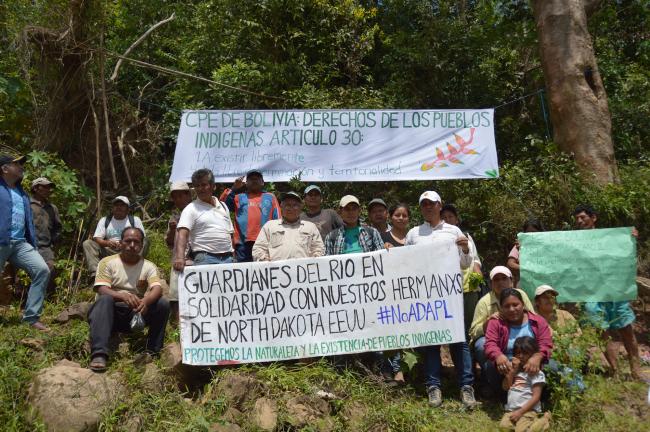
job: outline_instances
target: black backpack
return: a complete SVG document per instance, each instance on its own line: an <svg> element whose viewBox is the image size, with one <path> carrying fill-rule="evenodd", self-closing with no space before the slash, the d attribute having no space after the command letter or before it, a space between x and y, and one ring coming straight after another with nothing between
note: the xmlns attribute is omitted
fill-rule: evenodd
<svg viewBox="0 0 650 432"><path fill-rule="evenodd" d="M105 218L104 228L107 229L112 219L112 215L107 215ZM129 213L127 216L131 227L135 227L135 222L134 217L133 215Z"/></svg>

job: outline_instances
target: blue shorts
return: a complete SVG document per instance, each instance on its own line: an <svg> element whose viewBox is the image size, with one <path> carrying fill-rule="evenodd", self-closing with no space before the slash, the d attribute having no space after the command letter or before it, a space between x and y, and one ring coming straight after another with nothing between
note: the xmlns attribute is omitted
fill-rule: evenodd
<svg viewBox="0 0 650 432"><path fill-rule="evenodd" d="M589 302L584 304L585 319L594 326L604 330L617 330L632 324L635 320L635 315L628 301L620 301L616 302Z"/></svg>

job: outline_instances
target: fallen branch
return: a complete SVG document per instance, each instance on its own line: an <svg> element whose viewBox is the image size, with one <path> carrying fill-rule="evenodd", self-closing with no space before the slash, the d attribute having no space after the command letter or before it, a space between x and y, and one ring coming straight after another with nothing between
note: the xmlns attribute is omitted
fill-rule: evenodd
<svg viewBox="0 0 650 432"><path fill-rule="evenodd" d="M205 82L240 92L244 93L269 99L280 100L285 101L286 99L282 97L272 96L263 94L219 82L213 80L168 68L149 63L139 60L134 59L100 48L105 54L105 55L127 61L141 67L147 68L168 74L178 76L189 78L196 80Z"/></svg>
<svg viewBox="0 0 650 432"><path fill-rule="evenodd" d="M154 30L168 22L172 21L176 17L174 12L171 16L157 23L152 26L126 50L123 54L124 57L128 56L131 52L134 49L142 43ZM109 81L113 82L117 77L119 69L123 63L123 59L120 58L117 62L114 69Z"/></svg>

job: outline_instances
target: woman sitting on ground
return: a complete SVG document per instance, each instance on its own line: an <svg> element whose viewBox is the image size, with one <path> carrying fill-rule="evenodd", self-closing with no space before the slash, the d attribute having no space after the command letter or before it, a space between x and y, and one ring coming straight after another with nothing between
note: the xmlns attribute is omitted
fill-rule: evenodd
<svg viewBox="0 0 650 432"><path fill-rule="evenodd" d="M485 371L487 380L494 388L498 388L502 378L511 371L513 367L512 363L514 342L518 337L525 336L535 337L540 351L532 356L522 366L523 371L530 374L537 374L544 364L548 362L551 356L553 346L550 327L544 318L532 312L525 310L522 295L515 289L506 288L500 294L500 313L498 317L492 317L488 322L485 335L485 354L488 360Z"/></svg>

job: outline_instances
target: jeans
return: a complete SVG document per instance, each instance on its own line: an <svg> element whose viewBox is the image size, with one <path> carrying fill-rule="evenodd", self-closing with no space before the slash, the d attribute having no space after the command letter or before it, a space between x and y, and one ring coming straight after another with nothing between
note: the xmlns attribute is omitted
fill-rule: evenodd
<svg viewBox="0 0 650 432"><path fill-rule="evenodd" d="M252 253L252 249L255 242L250 242L250 241L243 244L239 243L235 244L235 253L237 262L252 262L253 260Z"/></svg>
<svg viewBox="0 0 650 432"><path fill-rule="evenodd" d="M130 322L135 312L124 302L116 302L112 296L107 294L101 294L93 304L89 311L88 319L90 326L91 348L91 357L97 354L109 355L109 342L112 332L130 333ZM159 353L163 346L166 326L170 311L169 301L161 296L156 302L148 306L146 314L143 316L145 323L149 328L146 348L148 352Z"/></svg>
<svg viewBox="0 0 650 432"><path fill-rule="evenodd" d="M218 257L210 255L204 252L197 252L194 256L193 261L193 265L200 265L221 264L225 264L232 263L234 258L230 255L223 257Z"/></svg>
<svg viewBox="0 0 650 432"><path fill-rule="evenodd" d="M483 384L489 386L490 388L497 389L497 393L501 388L503 377L496 369L494 362L488 360L485 354L485 338L483 335L474 342L474 351L475 357L481 368L481 380Z"/></svg>
<svg viewBox="0 0 650 432"><path fill-rule="evenodd" d="M575 371L571 368L563 364L559 363L555 359L550 359L547 365L543 367L543 369L547 376L559 378L558 381L564 381L569 390L576 393L581 393L585 391L586 387L584 383L583 378L580 372Z"/></svg>
<svg viewBox="0 0 650 432"><path fill-rule="evenodd" d="M391 374L396 374L401 371L401 351L397 350L395 351L389 351L384 353L386 357L384 361L385 361L386 365L386 369L393 373Z"/></svg>
<svg viewBox="0 0 650 432"><path fill-rule="evenodd" d="M460 342L449 344L450 351L455 368L460 387L469 386L473 384L473 377L471 356L467 342ZM440 345L434 345L425 347L420 349L424 359L425 381L426 387L436 387L441 388L441 372L442 366L440 354Z"/></svg>
<svg viewBox="0 0 650 432"><path fill-rule="evenodd" d="M14 266L26 271L30 277L31 283L28 293L27 299L23 314L23 319L26 323L32 324L38 321L42 312L44 299L50 274L50 270L41 256L35 248L24 240L10 240L9 245L4 246L0 246L0 268L4 268L5 262L8 261Z"/></svg>

